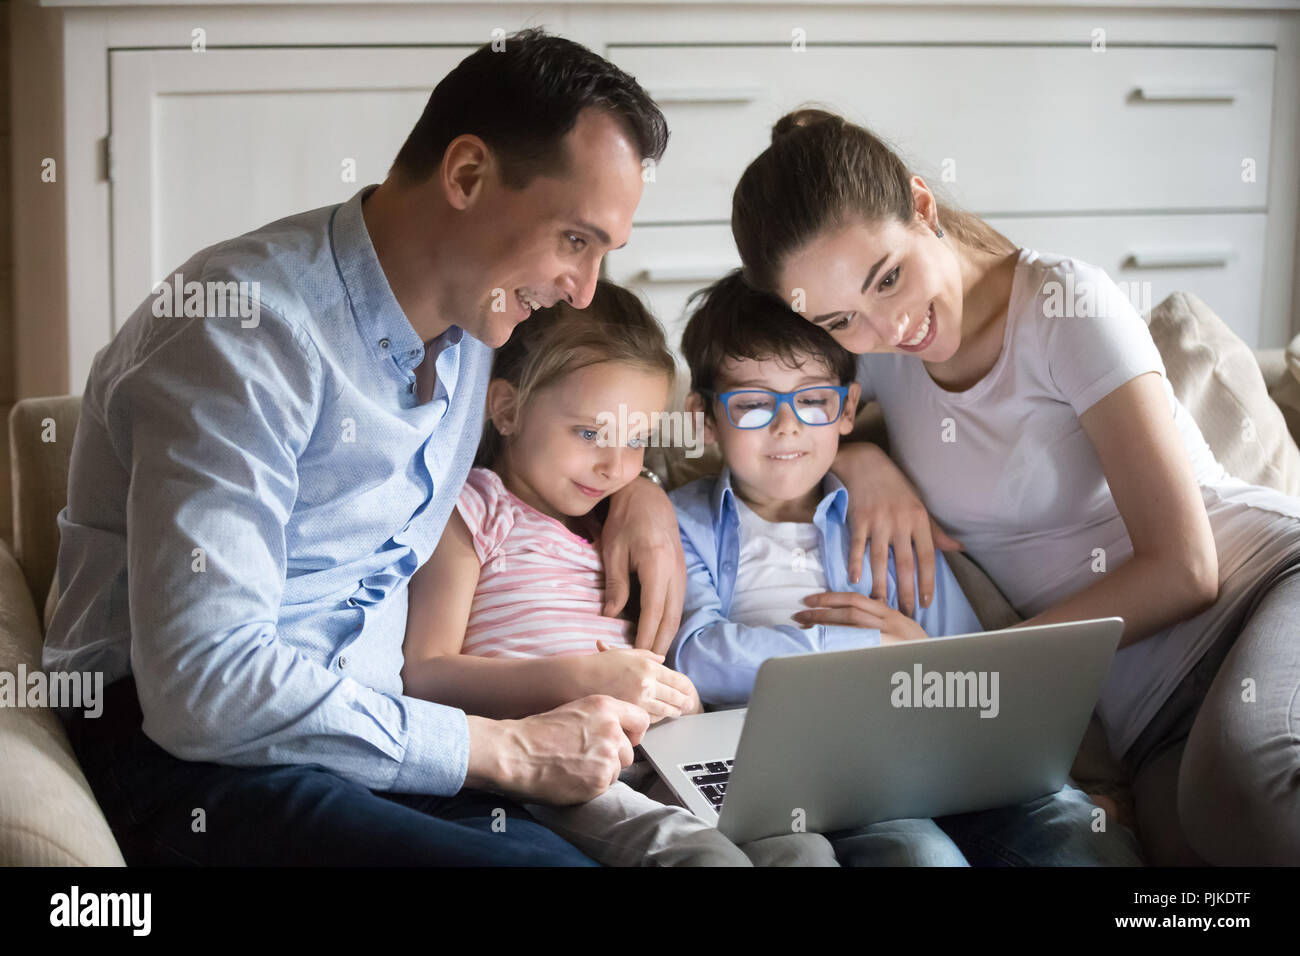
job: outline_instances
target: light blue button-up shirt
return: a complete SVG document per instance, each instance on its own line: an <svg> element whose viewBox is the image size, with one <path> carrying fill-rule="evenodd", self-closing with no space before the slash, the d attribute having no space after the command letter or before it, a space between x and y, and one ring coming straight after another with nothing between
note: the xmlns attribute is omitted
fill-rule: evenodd
<svg viewBox="0 0 1300 956"><path fill-rule="evenodd" d="M67 505L58 516L60 597L43 654L47 671L103 670L105 683L134 674L148 737L181 759L239 765L318 764L372 789L451 795L463 786L469 752L464 712L401 694L408 578L435 548L478 445L493 351L454 326L426 345L435 358L436 390L431 402L419 403L415 373L427 350L393 295L364 224L361 204L371 185L344 203L292 216L199 252L177 270L183 282L259 282L257 318L159 317L156 296L148 297L92 363L72 452Z"/></svg>
<svg viewBox="0 0 1300 956"><path fill-rule="evenodd" d="M729 468L724 466L719 476L700 478L669 493L676 509L687 568L687 589L681 625L666 662L692 679L703 702L721 707L747 703L760 665L769 657L879 645L879 630L843 625L815 625L801 629L794 623L772 627L745 626L729 620L740 550L740 522ZM862 579L855 585L848 582L848 492L835 474L826 474L814 518L829 590L872 593L870 564L864 560ZM941 636L981 632L980 623L942 555L936 551L935 588L931 605L921 608L916 618L929 636ZM898 592L894 552L890 549L887 568L887 604L898 608Z"/></svg>

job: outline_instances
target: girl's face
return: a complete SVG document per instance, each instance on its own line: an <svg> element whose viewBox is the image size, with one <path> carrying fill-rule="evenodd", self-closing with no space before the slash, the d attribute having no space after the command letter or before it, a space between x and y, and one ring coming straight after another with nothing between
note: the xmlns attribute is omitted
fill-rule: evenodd
<svg viewBox="0 0 1300 956"><path fill-rule="evenodd" d="M955 354L960 344L963 303L961 266L951 238L939 238L934 231L936 207L932 196L919 177L912 177L917 213L908 224L892 220L872 226L858 221L824 232L787 259L780 277L782 297L807 319L826 329L844 347L854 353L912 353L930 363L943 363Z"/></svg>
<svg viewBox="0 0 1300 956"><path fill-rule="evenodd" d="M641 472L653 414L666 410L669 384L667 374L617 362L602 362L573 372L531 396L526 407L516 413L504 410L514 391L504 380L495 380L490 388L489 407L505 398L502 413L492 417L507 440L504 465L512 491L536 509L558 519L585 515L602 499L627 485Z"/></svg>

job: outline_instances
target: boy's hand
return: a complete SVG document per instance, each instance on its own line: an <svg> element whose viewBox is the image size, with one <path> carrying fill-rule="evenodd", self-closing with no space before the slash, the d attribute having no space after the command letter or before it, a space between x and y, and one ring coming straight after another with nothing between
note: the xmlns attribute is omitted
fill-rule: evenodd
<svg viewBox="0 0 1300 956"><path fill-rule="evenodd" d="M839 592L829 591L807 596L804 600L812 609L797 612L792 616L803 628L816 624L854 626L880 630L882 644L892 644L910 640L923 639L928 636L919 623L882 601L854 592Z"/></svg>
<svg viewBox="0 0 1300 956"><path fill-rule="evenodd" d="M664 656L644 649L612 648L603 641L597 640L598 653L575 658L575 665L579 668L577 695L605 694L636 705L646 711L652 723L667 717L675 717L690 712L693 705L698 707L698 698L691 682L686 676L663 665Z"/></svg>

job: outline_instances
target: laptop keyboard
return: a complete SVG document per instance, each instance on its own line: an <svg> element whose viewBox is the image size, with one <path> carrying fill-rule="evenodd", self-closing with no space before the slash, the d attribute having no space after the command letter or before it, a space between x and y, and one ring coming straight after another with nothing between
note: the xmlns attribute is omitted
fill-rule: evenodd
<svg viewBox="0 0 1300 956"><path fill-rule="evenodd" d="M681 769L715 810L720 811L726 793L728 780L734 765L734 759L703 761L680 765Z"/></svg>

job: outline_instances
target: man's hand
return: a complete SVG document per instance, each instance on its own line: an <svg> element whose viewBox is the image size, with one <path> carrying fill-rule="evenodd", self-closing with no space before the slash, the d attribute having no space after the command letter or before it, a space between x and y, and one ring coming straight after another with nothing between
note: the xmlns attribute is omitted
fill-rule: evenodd
<svg viewBox="0 0 1300 956"><path fill-rule="evenodd" d="M812 609L797 612L792 616L803 628L817 624L828 625L846 625L880 630L882 644L899 643L910 640L923 639L928 636L919 623L882 601L854 592L825 592L807 596L804 600Z"/></svg>
<svg viewBox="0 0 1300 956"><path fill-rule="evenodd" d="M873 598L884 600L887 595L888 549L893 546L901 609L910 616L918 609L914 582L919 570L920 606L929 606L933 597L935 573L934 549L936 545L942 550L961 550L963 545L943 532L929 515L913 486L879 447L871 443L857 442L841 445L831 470L844 484L848 492L851 539L848 558L850 582L860 581L864 553L869 540Z"/></svg>
<svg viewBox="0 0 1300 956"><path fill-rule="evenodd" d="M585 802L604 792L633 761L633 747L639 743L650 722L644 709L609 696L591 695L539 715L516 720L496 721L468 715L470 743L469 764L464 787L494 790L521 802L566 805Z"/></svg>
<svg viewBox="0 0 1300 956"><path fill-rule="evenodd" d="M601 537L606 594L602 615L616 617L626 604L630 593L630 575L635 572L640 584L640 610L635 647L665 655L676 635L680 622L686 586L685 562L675 510L664 491L647 478L639 477L609 498L609 508Z"/></svg>

